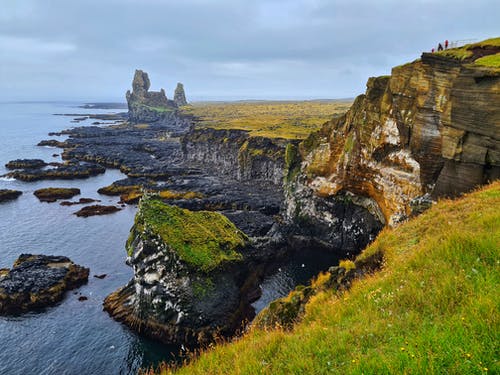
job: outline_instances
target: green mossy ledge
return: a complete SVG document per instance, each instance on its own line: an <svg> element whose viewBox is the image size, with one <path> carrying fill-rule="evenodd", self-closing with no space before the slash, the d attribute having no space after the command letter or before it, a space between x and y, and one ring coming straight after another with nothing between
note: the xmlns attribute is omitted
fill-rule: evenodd
<svg viewBox="0 0 500 375"><path fill-rule="evenodd" d="M112 317L122 322L139 333L164 343L199 344L211 342L216 336L230 334L237 329L248 312L245 296L240 290L246 274L245 251L250 248L249 238L222 214L204 211L194 212L164 203L160 195L145 194L139 204L139 209L126 246L128 255L127 262L134 270L134 277L129 284L108 296L103 305Z"/></svg>
<svg viewBox="0 0 500 375"><path fill-rule="evenodd" d="M221 267L225 263L242 260L243 256L240 251L248 244L248 237L223 215L216 212L202 211L194 212L164 203L159 196L150 195L144 197L141 201L135 222L126 245L128 256L132 255L137 238L147 234L160 237L162 242L178 256L180 260L193 269L207 273Z"/></svg>

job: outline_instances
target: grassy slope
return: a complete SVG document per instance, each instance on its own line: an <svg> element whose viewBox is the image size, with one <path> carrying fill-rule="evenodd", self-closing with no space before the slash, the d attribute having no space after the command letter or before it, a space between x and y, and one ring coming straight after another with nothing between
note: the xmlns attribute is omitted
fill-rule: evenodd
<svg viewBox="0 0 500 375"><path fill-rule="evenodd" d="M177 371L182 374L212 374L225 373L248 374L316 374L329 373L352 374L435 373L472 374L500 372L499 359L500 326L498 289L500 278L499 268L500 236L500 181L456 201L444 200L417 218L393 230L384 230L374 242L359 257L365 257L376 251L384 252L385 264L381 271L354 283L351 290L342 295L337 295L331 290L321 292L312 298L307 307L304 319L289 333L279 329L268 331L252 328L244 337L229 344L219 345L203 354L190 365Z"/></svg>
<svg viewBox="0 0 500 375"><path fill-rule="evenodd" d="M319 129L323 123L331 119L334 114L343 114L350 106L352 101L304 101L276 102L272 101L252 102L199 103L188 106L182 107L183 112L196 116L200 121L197 127L207 127L219 129L237 129L248 130L252 136L261 136L273 138L300 139L306 138L310 133Z"/></svg>

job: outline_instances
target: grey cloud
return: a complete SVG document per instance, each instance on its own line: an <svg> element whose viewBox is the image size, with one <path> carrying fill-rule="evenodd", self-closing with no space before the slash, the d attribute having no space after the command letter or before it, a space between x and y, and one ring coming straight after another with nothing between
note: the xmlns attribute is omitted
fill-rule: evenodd
<svg viewBox="0 0 500 375"><path fill-rule="evenodd" d="M414 59L442 39L479 39L496 36L500 3L493 1L439 1L423 0L408 2L389 0L370 1L352 0L260 0L252 1L230 0L213 1L203 0L168 1L154 0L49 0L45 1L26 0L7 4L0 15L0 100L19 99L51 99L66 98L103 100L120 98L128 87L135 67L150 71L153 86L171 91L179 80L185 83L188 96L200 98L238 98L339 97L354 96L362 91L368 76L390 73L391 67Z"/></svg>

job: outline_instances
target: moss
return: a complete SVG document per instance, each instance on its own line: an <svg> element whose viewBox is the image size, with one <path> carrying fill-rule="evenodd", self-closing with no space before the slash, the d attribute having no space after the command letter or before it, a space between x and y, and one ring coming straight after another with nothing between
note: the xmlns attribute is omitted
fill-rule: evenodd
<svg viewBox="0 0 500 375"><path fill-rule="evenodd" d="M126 243L130 255L133 239L136 235L142 233L146 227L154 235L158 235L171 250L175 252L183 262L197 270L209 272L229 262L241 260L243 255L239 251L246 246L248 239L246 235L235 227L233 223L223 215L215 212L203 211L194 212L164 203L156 196L142 198L135 221L133 232Z"/></svg>
<svg viewBox="0 0 500 375"><path fill-rule="evenodd" d="M71 198L76 195L80 194L80 189L76 188L42 188L44 189L39 189L34 192L34 195L41 200L46 201L54 201L58 199L66 199Z"/></svg>
<svg viewBox="0 0 500 375"><path fill-rule="evenodd" d="M115 196L126 194L138 191L142 188L138 185L134 185L126 186L112 184L105 187L100 188L97 192L102 195Z"/></svg>
<svg viewBox="0 0 500 375"><path fill-rule="evenodd" d="M288 143L285 149L285 164L286 182L293 181L297 175L300 171L300 166L301 160L298 148L294 143Z"/></svg>
<svg viewBox="0 0 500 375"><path fill-rule="evenodd" d="M476 65L488 67L500 68L500 53L496 53L498 54L486 56L475 60L474 65Z"/></svg>
<svg viewBox="0 0 500 375"><path fill-rule="evenodd" d="M352 149L353 151L354 143L354 135L355 134L351 133L346 140L344 147L344 151L347 153L351 153Z"/></svg>
<svg viewBox="0 0 500 375"><path fill-rule="evenodd" d="M214 290L214 284L211 278L207 277L203 277L205 278L199 278L193 282L191 286L193 291L194 296L197 298L202 298L206 296L212 291Z"/></svg>

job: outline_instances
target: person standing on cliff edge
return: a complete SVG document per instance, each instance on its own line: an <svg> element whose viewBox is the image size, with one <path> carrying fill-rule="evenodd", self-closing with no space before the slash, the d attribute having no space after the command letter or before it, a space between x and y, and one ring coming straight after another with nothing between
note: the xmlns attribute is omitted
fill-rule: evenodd
<svg viewBox="0 0 500 375"><path fill-rule="evenodd" d="M441 43L438 44L438 49L436 50L441 51L443 50L443 45L442 47Z"/></svg>
<svg viewBox="0 0 500 375"><path fill-rule="evenodd" d="M449 49L448 48L449 43L448 40L445 40L445 49Z"/></svg>

